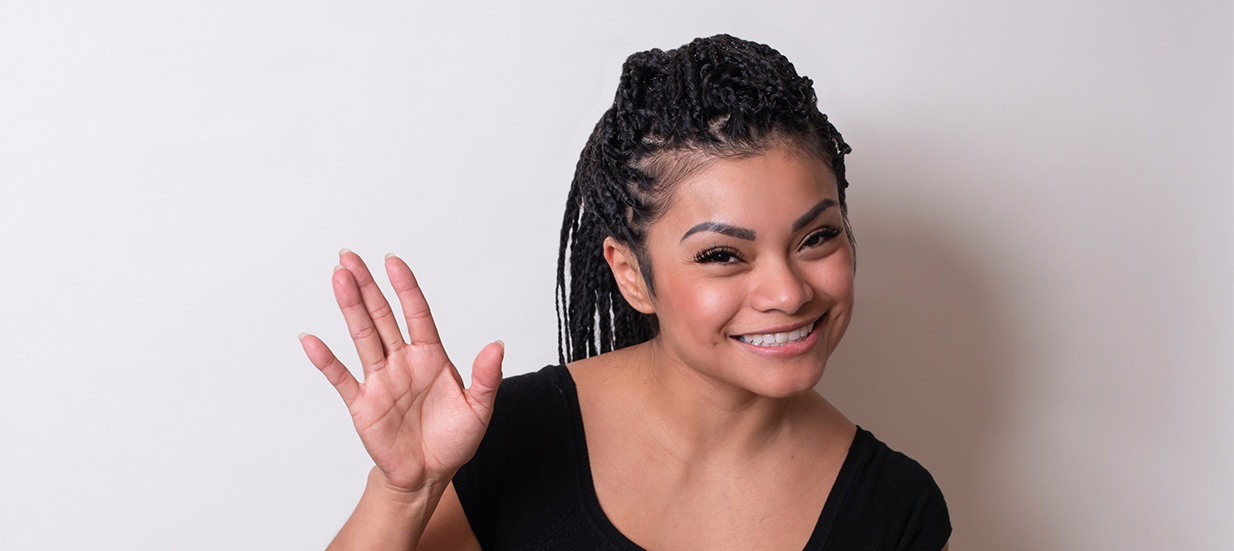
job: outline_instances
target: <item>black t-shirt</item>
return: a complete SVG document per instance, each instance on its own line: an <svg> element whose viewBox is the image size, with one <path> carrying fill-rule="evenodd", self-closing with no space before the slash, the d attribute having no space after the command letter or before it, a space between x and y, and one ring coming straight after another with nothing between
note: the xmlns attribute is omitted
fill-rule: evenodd
<svg viewBox="0 0 1234 551"><path fill-rule="evenodd" d="M505 379L499 388L492 420L475 456L457 472L453 482L472 529L484 550L612 550L643 551L640 547L621 534L602 511L593 484L576 388L566 367L550 365L537 372ZM944 498L929 473L914 460L890 448L859 427L805 550L864 551L868 550L939 551L949 539L951 528Z"/></svg>

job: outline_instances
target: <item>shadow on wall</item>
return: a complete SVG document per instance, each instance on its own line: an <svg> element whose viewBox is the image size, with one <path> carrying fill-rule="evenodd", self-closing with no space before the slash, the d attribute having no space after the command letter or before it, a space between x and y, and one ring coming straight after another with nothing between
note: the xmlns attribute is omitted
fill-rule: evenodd
<svg viewBox="0 0 1234 551"><path fill-rule="evenodd" d="M989 484L998 472L991 453L1000 424L1002 399L1007 395L1005 374L1017 368L1005 319L1010 313L999 308L992 290L998 286L992 274L982 274L976 254L948 241L944 231L931 232L931 223L882 212L875 205L865 204L862 217L854 220L858 262L854 319L827 368L817 390L856 423L896 449L909 455L929 469L946 495L953 526L952 549L1032 549L1035 542L1009 539L1027 532L1012 519L1001 517L996 484Z"/></svg>

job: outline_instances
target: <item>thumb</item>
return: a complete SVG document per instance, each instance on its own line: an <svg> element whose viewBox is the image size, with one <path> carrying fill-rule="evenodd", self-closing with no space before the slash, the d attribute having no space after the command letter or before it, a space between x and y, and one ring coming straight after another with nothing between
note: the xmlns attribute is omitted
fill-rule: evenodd
<svg viewBox="0 0 1234 551"><path fill-rule="evenodd" d="M503 342L499 340L484 347L477 355L473 363L471 387L466 390L474 405L482 406L486 410L491 413L497 389L502 379L502 364L505 350Z"/></svg>

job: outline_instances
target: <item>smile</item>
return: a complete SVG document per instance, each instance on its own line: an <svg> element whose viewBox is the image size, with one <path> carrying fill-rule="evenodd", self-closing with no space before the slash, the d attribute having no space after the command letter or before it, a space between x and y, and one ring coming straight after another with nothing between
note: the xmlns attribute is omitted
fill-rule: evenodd
<svg viewBox="0 0 1234 551"><path fill-rule="evenodd" d="M811 334L816 322L812 322L807 325L792 331L782 333L742 335L737 337L738 340L751 345L765 347L776 347L801 341Z"/></svg>

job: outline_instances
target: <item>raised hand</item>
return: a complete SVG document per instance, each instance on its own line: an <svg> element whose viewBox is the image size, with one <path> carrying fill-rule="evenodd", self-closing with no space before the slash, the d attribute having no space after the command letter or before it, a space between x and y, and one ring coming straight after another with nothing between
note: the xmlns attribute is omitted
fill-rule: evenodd
<svg viewBox="0 0 1234 551"><path fill-rule="evenodd" d="M410 338L406 343L392 309L359 256L344 248L332 279L334 292L363 367L364 383L360 383L319 338L304 333L300 341L310 360L334 386L347 405L364 446L393 489L415 492L434 485L443 489L456 470L473 456L489 422L500 377L504 344L498 341L483 348L474 360L471 387L465 389L460 374L448 358L442 346L427 303L410 268L395 255L387 255L384 266L400 302Z"/></svg>

